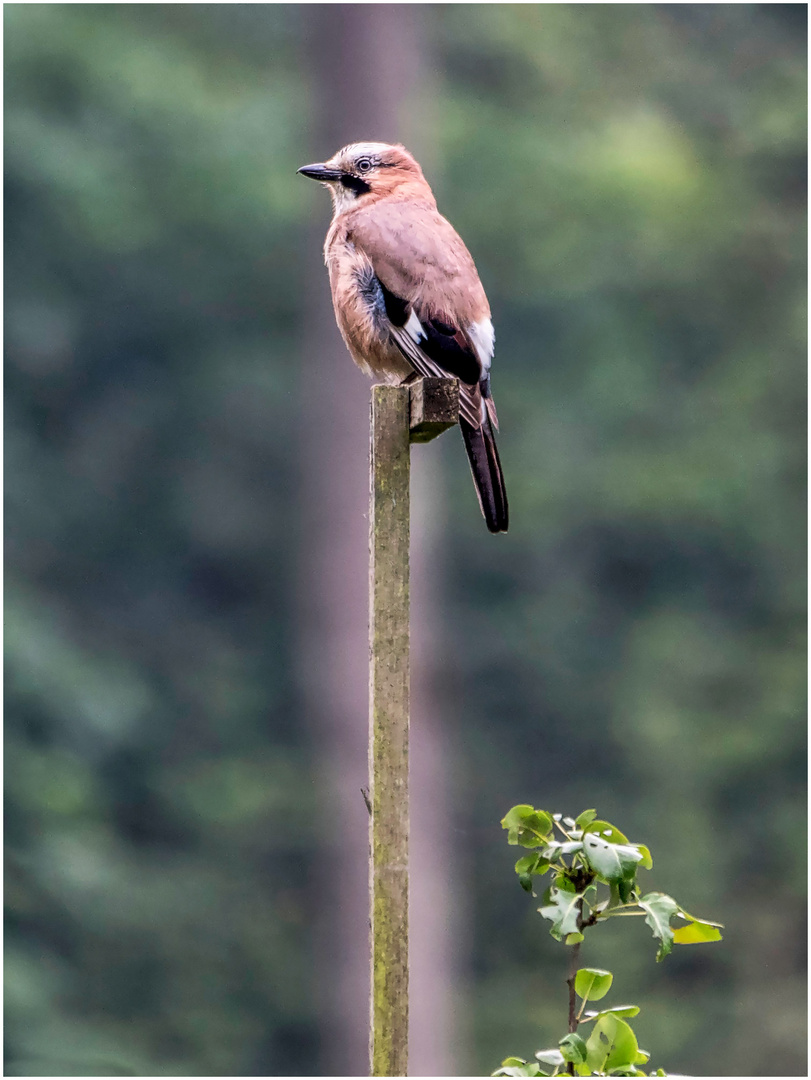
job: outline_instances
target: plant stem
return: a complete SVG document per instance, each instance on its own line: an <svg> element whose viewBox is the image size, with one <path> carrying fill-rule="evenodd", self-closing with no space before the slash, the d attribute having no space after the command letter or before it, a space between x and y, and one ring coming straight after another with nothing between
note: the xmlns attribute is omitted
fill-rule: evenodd
<svg viewBox="0 0 811 1080"><path fill-rule="evenodd" d="M581 942L577 942L571 949L569 972L567 982L569 990L569 1000L568 1029L569 1033L576 1033L579 1021L577 1013L575 983ZM577 923L579 932L583 923L582 904L581 900ZM567 1066L567 1072L570 1076L574 1076L574 1062L569 1062Z"/></svg>
<svg viewBox="0 0 811 1080"><path fill-rule="evenodd" d="M553 820L553 826L558 828L561 833L567 838L567 840L571 841L571 836L567 830L557 821Z"/></svg>
<svg viewBox="0 0 811 1080"><path fill-rule="evenodd" d="M579 942L571 947L570 964L569 976L567 980L567 984L569 988L569 1024L568 1029L569 1033L574 1033L577 1029L578 1023L576 1003L575 979L578 968L578 960L581 943Z"/></svg>

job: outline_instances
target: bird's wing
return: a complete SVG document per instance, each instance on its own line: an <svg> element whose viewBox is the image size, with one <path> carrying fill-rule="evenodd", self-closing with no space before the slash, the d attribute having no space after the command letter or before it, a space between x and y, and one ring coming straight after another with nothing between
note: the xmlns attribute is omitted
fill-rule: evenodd
<svg viewBox="0 0 811 1080"><path fill-rule="evenodd" d="M481 426L483 415L481 380L486 379L490 356L472 329L489 322L489 307L472 258L452 226L428 204L375 204L354 216L346 236L368 259L383 291L389 333L419 375L439 377L454 376L460 380L460 412L473 427Z"/></svg>

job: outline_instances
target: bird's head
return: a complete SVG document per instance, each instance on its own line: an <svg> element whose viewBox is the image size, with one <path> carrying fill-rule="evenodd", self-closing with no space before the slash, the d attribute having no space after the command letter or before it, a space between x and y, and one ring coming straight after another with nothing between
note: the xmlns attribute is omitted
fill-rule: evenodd
<svg viewBox="0 0 811 1080"><path fill-rule="evenodd" d="M363 201L368 202L394 195L400 196L420 194L424 198L433 198L418 163L402 145L371 142L351 144L341 149L326 162L304 166L297 171L303 175L323 183L329 188L337 214Z"/></svg>

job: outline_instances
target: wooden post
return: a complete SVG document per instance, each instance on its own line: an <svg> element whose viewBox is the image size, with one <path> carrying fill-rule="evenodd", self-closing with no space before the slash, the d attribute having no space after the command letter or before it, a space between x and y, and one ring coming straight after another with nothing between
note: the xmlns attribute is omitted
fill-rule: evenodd
<svg viewBox="0 0 811 1080"><path fill-rule="evenodd" d="M407 1076L408 1032L408 834L409 650L409 387L380 385L372 388L370 539L370 827L371 862L370 891L372 951L370 1076Z"/></svg>
<svg viewBox="0 0 811 1080"><path fill-rule="evenodd" d="M372 391L370 461L370 600L369 757L371 960L370 1076L407 1076L408 1072L408 853L409 831L408 773L409 734L409 573L410 441L428 441L458 421L458 384L456 380L426 379L407 386L373 386Z"/></svg>

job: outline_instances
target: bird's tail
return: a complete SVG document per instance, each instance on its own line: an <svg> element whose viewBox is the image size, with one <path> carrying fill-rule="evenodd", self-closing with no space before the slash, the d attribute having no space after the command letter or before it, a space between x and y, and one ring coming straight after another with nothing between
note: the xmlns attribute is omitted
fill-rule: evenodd
<svg viewBox="0 0 811 1080"><path fill-rule="evenodd" d="M489 416L485 416L480 428L475 428L461 416L459 421L481 509L490 533L506 532L508 527L508 505L504 481L493 429Z"/></svg>

